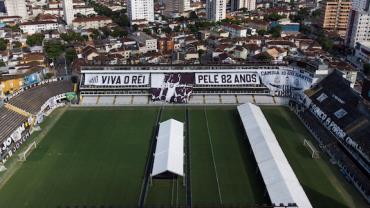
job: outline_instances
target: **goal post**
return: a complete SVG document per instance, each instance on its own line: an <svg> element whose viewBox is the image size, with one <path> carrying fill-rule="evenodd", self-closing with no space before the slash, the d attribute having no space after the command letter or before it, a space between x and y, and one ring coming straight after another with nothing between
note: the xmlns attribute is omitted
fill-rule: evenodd
<svg viewBox="0 0 370 208"><path fill-rule="evenodd" d="M311 154L312 159L313 158L316 159L320 158L319 153L319 152L310 141L305 139L304 141L304 145L308 150Z"/></svg>
<svg viewBox="0 0 370 208"><path fill-rule="evenodd" d="M18 161L26 161L26 159L28 156L37 146L36 142L35 141L30 144L28 146L26 150L19 154L18 155Z"/></svg>

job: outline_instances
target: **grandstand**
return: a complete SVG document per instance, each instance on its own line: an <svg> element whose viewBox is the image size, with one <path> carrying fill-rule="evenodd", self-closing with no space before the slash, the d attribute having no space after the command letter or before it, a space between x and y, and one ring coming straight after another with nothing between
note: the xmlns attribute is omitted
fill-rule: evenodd
<svg viewBox="0 0 370 208"><path fill-rule="evenodd" d="M72 91L72 81L59 79L50 80L28 86L22 89L14 95L7 97L5 105L0 108L0 117L2 122L0 124L0 159L4 162L8 156L11 156L19 147L18 141L22 138L24 139L29 136L30 124L37 122L35 120L43 105L52 97ZM13 149L14 145L18 148Z"/></svg>
<svg viewBox="0 0 370 208"><path fill-rule="evenodd" d="M360 96L350 88L349 82L343 78L339 72L335 71L305 93L307 95L302 104L290 103L295 108L297 113L307 127L318 141L322 149L324 149L337 164L348 180L352 182L355 186L364 196L367 201L370 201L370 162L369 158L370 148L370 142L369 138L370 132L370 111L364 105Z"/></svg>
<svg viewBox="0 0 370 208"><path fill-rule="evenodd" d="M40 85L23 92L12 98L9 101L10 104L22 109L32 114L36 114L40 110L42 105L50 98L57 95L68 92L72 91L72 83L68 80L62 80L64 81L52 82L45 85Z"/></svg>
<svg viewBox="0 0 370 208"><path fill-rule="evenodd" d="M13 133L15 129L19 127L20 125L28 120L28 118L20 114L8 109L4 107L1 107L0 110L0 120L3 121L7 121L5 122L1 122L0 125L0 140L1 142L5 140L7 138Z"/></svg>

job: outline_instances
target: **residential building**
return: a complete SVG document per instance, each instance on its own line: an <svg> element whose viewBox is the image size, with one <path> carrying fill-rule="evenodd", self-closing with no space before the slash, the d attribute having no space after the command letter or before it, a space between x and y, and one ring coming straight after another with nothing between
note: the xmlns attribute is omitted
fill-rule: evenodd
<svg viewBox="0 0 370 208"><path fill-rule="evenodd" d="M357 42L356 44L354 56L359 60L361 60L362 63L366 63L370 64L370 41L368 42Z"/></svg>
<svg viewBox="0 0 370 208"><path fill-rule="evenodd" d="M247 29L240 26L227 23L224 23L222 26L222 28L224 31L229 32L230 37L234 38L239 37L247 37Z"/></svg>
<svg viewBox="0 0 370 208"><path fill-rule="evenodd" d="M215 21L219 21L226 18L226 8L227 0L207 0L206 8L207 12L207 18L210 20Z"/></svg>
<svg viewBox="0 0 370 208"><path fill-rule="evenodd" d="M27 10L26 1L24 0L5 0L5 6L7 13L8 16L19 16L23 18L23 19L27 19L28 18L28 14Z"/></svg>
<svg viewBox="0 0 370 208"><path fill-rule="evenodd" d="M29 35L33 35L31 34L42 32L42 31L57 30L59 29L59 25L58 22L52 21L36 21L34 22L28 22L22 23L20 24L20 28L23 32L28 34Z"/></svg>
<svg viewBox="0 0 370 208"><path fill-rule="evenodd" d="M337 31L340 35L345 36L348 24L349 16L351 10L352 4L353 3L349 0L325 0L320 2L321 11L320 24L319 22L320 27L324 29L324 30L333 31Z"/></svg>
<svg viewBox="0 0 370 208"><path fill-rule="evenodd" d="M63 0L63 7L64 15L64 19L67 25L72 25L73 19L74 19L74 15L73 0Z"/></svg>
<svg viewBox="0 0 370 208"><path fill-rule="evenodd" d="M157 39L153 37L152 37L147 34L143 32L137 32L130 35L129 38L135 40L139 46L140 50L142 53L151 52L156 52L158 51L157 46Z"/></svg>
<svg viewBox="0 0 370 208"><path fill-rule="evenodd" d="M131 24L139 24L136 22L141 22L144 20L148 22L154 22L154 1L152 0L128 0L128 6L127 4L128 10L128 14Z"/></svg>
<svg viewBox="0 0 370 208"><path fill-rule="evenodd" d="M182 13L191 9L190 4L190 0L162 0L162 4L166 5L165 6L165 10L164 8L163 13L165 16L171 16L175 13Z"/></svg>
<svg viewBox="0 0 370 208"><path fill-rule="evenodd" d="M352 10L350 14L346 36L346 45L352 48L355 47L356 43L359 42L366 42L370 41L370 0L354 0L352 4Z"/></svg>
<svg viewBox="0 0 370 208"><path fill-rule="evenodd" d="M112 19L108 17L102 16L95 16L93 17L83 17L75 18L72 22L73 29L74 28L87 29L94 28L92 29L97 29L108 25L112 23Z"/></svg>
<svg viewBox="0 0 370 208"><path fill-rule="evenodd" d="M231 3L231 11L235 11L239 10L243 8L247 9L248 11L255 10L256 8L256 0L232 0L230 1Z"/></svg>
<svg viewBox="0 0 370 208"><path fill-rule="evenodd" d="M93 7L85 6L78 5L74 5L73 7L74 13L74 15L80 14L85 16L96 15L97 13L95 12Z"/></svg>

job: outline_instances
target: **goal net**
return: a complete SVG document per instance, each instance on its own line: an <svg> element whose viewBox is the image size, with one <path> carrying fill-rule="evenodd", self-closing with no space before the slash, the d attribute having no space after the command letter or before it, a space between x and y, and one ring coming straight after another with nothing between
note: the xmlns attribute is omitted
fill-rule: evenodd
<svg viewBox="0 0 370 208"><path fill-rule="evenodd" d="M18 160L21 161L26 161L26 159L28 156L32 151L33 150L35 149L37 145L36 146L36 142L32 142L32 143L28 145L27 149L18 155Z"/></svg>
<svg viewBox="0 0 370 208"><path fill-rule="evenodd" d="M318 159L320 157L319 154L318 150L315 148L311 142L305 139L304 141L304 145L308 150L311 154L311 157L315 159Z"/></svg>

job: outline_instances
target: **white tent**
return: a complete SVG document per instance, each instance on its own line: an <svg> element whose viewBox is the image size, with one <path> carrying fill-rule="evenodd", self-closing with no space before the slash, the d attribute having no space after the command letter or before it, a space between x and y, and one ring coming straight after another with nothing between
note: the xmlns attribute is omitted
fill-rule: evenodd
<svg viewBox="0 0 370 208"><path fill-rule="evenodd" d="M182 122L177 121L173 119L170 119L161 123L160 122L159 133L158 131L156 150L155 150L153 167L151 175L152 177L163 173L168 172L181 176L184 176L183 165L184 167L184 135L183 137L184 126Z"/></svg>
<svg viewBox="0 0 370 208"><path fill-rule="evenodd" d="M261 109L258 106L248 103L238 106L238 111L246 132L260 171L265 184L272 203L278 205L282 203L286 206L290 203L296 203L299 208L311 208L312 206L308 198L298 180L283 152Z"/></svg>

